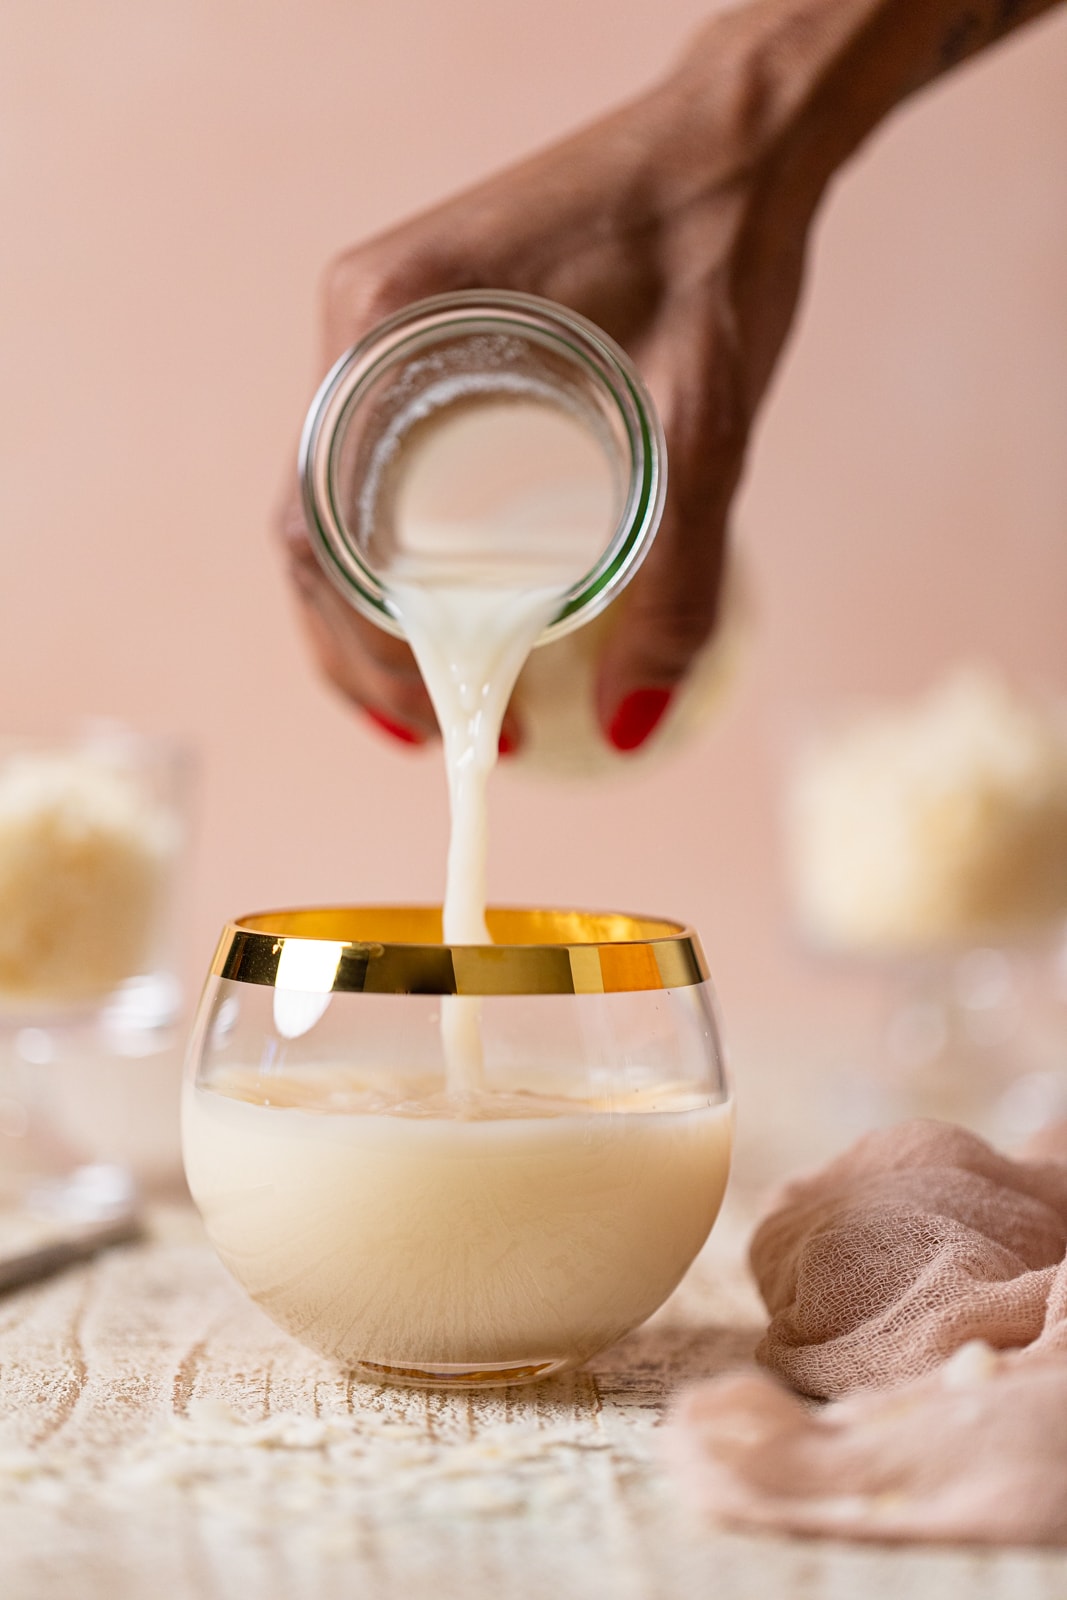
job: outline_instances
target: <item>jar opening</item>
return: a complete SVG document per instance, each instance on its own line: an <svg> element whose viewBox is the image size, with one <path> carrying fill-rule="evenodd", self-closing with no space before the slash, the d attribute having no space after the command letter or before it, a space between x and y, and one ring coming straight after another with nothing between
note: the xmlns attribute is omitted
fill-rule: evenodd
<svg viewBox="0 0 1067 1600"><path fill-rule="evenodd" d="M301 445L301 473L309 532L325 569L350 602L392 633L403 632L389 600L390 577L415 541L420 561L436 539L437 559L456 560L452 527L466 526L459 557L480 514L485 530L492 527L487 488L495 483L508 510L511 547L492 553L504 573L516 571L516 538L539 572L549 558L567 560L559 608L539 642L569 630L602 611L638 567L658 523L665 485L665 449L654 407L629 359L594 325L566 309L530 296L470 290L417 303L382 324L342 357L324 383L309 413ZM582 533L535 483L540 461L550 460L568 492L567 515L586 518ZM444 440L451 449L452 488L443 472ZM584 500L574 492L584 447ZM600 494L597 514L589 497L591 486Z"/></svg>

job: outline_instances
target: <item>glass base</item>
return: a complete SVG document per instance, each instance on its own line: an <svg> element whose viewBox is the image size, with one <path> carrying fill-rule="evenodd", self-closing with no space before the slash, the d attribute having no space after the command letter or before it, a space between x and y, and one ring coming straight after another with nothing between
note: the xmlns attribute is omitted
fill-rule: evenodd
<svg viewBox="0 0 1067 1600"><path fill-rule="evenodd" d="M365 1361L355 1363L352 1369L356 1377L375 1383L386 1383L406 1387L444 1389L469 1389L533 1383L552 1376L575 1365L575 1360L569 1356L544 1360L491 1363L418 1363L407 1365L395 1365Z"/></svg>

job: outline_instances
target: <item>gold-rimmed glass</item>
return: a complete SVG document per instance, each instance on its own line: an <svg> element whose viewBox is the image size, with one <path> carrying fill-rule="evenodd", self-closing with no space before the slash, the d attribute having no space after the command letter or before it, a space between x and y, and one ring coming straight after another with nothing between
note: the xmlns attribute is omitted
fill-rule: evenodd
<svg viewBox="0 0 1067 1600"><path fill-rule="evenodd" d="M666 919L548 910L489 910L492 946L445 946L436 908L317 908L255 915L227 927L216 952L191 1046L183 1114L186 1173L215 1248L245 1289L289 1332L369 1379L446 1386L528 1381L578 1364L646 1319L673 1290L708 1235L721 1201L729 1164L732 1109L706 965L695 933ZM456 1037L478 1052L477 1074L456 1073Z"/></svg>

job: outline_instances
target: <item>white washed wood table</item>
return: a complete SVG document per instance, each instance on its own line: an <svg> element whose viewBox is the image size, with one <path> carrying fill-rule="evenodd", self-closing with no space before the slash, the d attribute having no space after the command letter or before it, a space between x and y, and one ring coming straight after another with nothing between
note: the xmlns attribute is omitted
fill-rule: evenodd
<svg viewBox="0 0 1067 1600"><path fill-rule="evenodd" d="M955 1595L1025 1600L1067 1595L1067 1554L898 1550L747 1536L717 1530L680 1505L658 1459L658 1425L679 1387L747 1359L760 1324L759 1305L740 1265L743 1228L729 1213L683 1287L655 1319L583 1372L527 1389L455 1395L381 1388L352 1381L275 1330L219 1267L190 1211L158 1212L148 1242L112 1252L38 1286L0 1298L0 1595L5 1600L290 1600L375 1600L379 1595L405 1600L563 1600L571 1595L633 1600L792 1596L842 1600L941 1600Z"/></svg>

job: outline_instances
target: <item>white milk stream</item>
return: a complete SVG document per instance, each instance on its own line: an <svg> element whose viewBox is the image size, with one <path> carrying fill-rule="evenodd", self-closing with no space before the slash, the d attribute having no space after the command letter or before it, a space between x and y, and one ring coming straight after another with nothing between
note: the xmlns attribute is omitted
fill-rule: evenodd
<svg viewBox="0 0 1067 1600"><path fill-rule="evenodd" d="M524 662L569 588L595 564L614 529L617 490L604 449L586 425L559 407L524 398L472 398L441 410L413 429L402 446L393 513L398 548L388 573L389 591L427 687L442 733L452 820L443 919L444 940L452 944L490 943L485 921L488 823L487 793L508 701ZM442 1025L450 1086L457 1091L475 1091L483 1080L478 1001L456 997L443 1003Z"/></svg>
<svg viewBox="0 0 1067 1600"><path fill-rule="evenodd" d="M442 730L452 821L444 910L444 939L451 943L486 943L487 782L497 759L500 728L516 679L528 655L569 588L589 570L604 549L614 528L616 491L604 449L584 424L558 407L531 400L498 398L458 403L429 418L405 444L394 506L397 552L388 574L389 590L423 676Z"/></svg>

